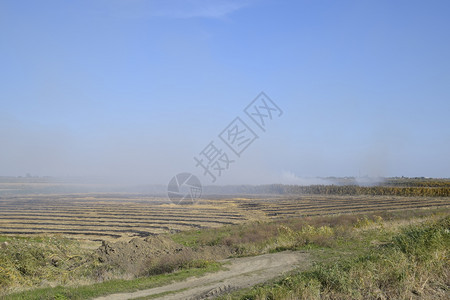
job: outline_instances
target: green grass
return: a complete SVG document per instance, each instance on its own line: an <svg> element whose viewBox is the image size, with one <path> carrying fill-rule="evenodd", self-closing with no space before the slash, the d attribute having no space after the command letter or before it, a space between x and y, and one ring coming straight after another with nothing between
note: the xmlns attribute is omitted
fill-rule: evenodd
<svg viewBox="0 0 450 300"><path fill-rule="evenodd" d="M0 236L0 243L3 242L8 242L18 240L24 240L34 242L43 242L45 239L42 237L36 236L38 237L32 236Z"/></svg>
<svg viewBox="0 0 450 300"><path fill-rule="evenodd" d="M199 276L209 272L214 272L219 270L222 268L220 264L211 262L200 268L192 268L182 270L172 273L139 278L131 280L113 280L91 285L76 287L66 287L60 286L53 288L44 288L21 292L4 296L2 299L9 300L57 299L86 299L114 293L125 292L129 292L161 286L176 281L180 281L193 276Z"/></svg>
<svg viewBox="0 0 450 300"><path fill-rule="evenodd" d="M370 234L377 234L372 231L362 232L363 237L358 243L355 239L346 245L354 244L345 250L352 255L343 258L319 262L314 265L312 269L287 276L275 282L222 297L224 299L388 299L432 298L443 297L449 293L450 287L449 277L450 263L449 251L450 247L450 216L436 220L432 219L422 224L417 224L406 227L398 233L392 234L386 231L378 234L372 240L379 240L381 236L389 242L373 245L367 244ZM341 244L339 249L344 251L345 245ZM366 251L359 246L366 244Z"/></svg>
<svg viewBox="0 0 450 300"><path fill-rule="evenodd" d="M382 240L387 238L391 233L382 225L388 222L426 218L435 215L445 215L448 209L441 209L427 210L407 210L399 212L381 212L366 214L355 214L294 218L263 222L256 222L198 230L184 231L171 235L172 240L180 244L194 248L219 246L228 248L231 256L237 257L277 252L287 250L331 249L342 248L346 251L350 248L365 248L368 241L377 237Z"/></svg>

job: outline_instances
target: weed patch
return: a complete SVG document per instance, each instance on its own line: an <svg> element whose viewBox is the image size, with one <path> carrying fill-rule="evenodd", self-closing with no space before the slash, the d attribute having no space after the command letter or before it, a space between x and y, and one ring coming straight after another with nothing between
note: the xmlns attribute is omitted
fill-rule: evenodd
<svg viewBox="0 0 450 300"><path fill-rule="evenodd" d="M260 286L243 293L237 293L226 298L255 299L409 299L414 296L423 298L438 297L444 298L448 291L449 285L448 279L450 266L448 249L450 249L450 217L434 220L418 225L409 226L390 239L388 244L372 246L368 253L330 263L318 263L311 270L295 274L285 278L271 285Z"/></svg>

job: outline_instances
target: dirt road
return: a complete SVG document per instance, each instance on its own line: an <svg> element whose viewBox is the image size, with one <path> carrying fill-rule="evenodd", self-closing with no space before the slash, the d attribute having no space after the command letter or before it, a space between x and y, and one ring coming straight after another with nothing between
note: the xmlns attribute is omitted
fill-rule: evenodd
<svg viewBox="0 0 450 300"><path fill-rule="evenodd" d="M140 297L154 296L158 299L172 300L187 299L210 299L224 293L239 289L246 288L267 281L276 277L297 267L306 268L310 266L311 261L308 253L287 251L283 252L252 257L238 258L225 260L227 269L214 273L207 274L201 277L190 278L184 281L174 283L160 287L129 293L112 294L107 296L96 298L98 300L113 300L132 299ZM156 296L162 294L160 298Z"/></svg>

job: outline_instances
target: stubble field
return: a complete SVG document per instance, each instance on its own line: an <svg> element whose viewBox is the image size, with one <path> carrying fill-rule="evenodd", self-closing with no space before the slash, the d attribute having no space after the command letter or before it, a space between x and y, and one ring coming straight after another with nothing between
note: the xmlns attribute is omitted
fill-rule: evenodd
<svg viewBox="0 0 450 300"><path fill-rule="evenodd" d="M144 237L156 234L182 231L190 229L215 227L257 220L263 221L277 218L386 211L419 208L441 207L450 205L450 197L421 197L375 196L362 195L357 196L319 195L274 196L251 196L238 198L219 196L202 199L194 205L175 205L165 198L157 198L142 194L100 193L87 193L83 194L21 195L0 196L0 235L27 235L58 234L74 238L97 241L104 240L124 240L137 236Z"/></svg>

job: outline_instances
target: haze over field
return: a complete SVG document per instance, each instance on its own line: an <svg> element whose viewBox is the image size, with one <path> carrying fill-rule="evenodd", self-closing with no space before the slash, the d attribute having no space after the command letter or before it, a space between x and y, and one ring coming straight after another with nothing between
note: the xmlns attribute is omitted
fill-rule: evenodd
<svg viewBox="0 0 450 300"><path fill-rule="evenodd" d="M450 1L293 1L257 0L239 1L221 0L163 1L158 0L22 1L5 0L0 2L0 142L0 176L23 176L27 173L40 176L104 178L112 182L165 184L178 172L193 172L206 184L212 184L193 159L213 140L236 161L217 179L216 184L305 183L303 177L352 176L403 176L450 177L450 58L450 18ZM238 158L217 137L238 116L253 128L258 137ZM284 111L281 116L272 119L263 133L242 111L262 90Z"/></svg>

